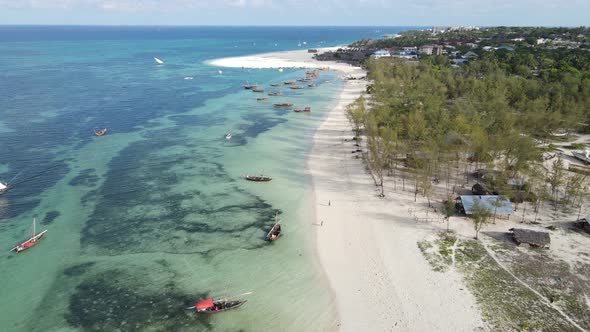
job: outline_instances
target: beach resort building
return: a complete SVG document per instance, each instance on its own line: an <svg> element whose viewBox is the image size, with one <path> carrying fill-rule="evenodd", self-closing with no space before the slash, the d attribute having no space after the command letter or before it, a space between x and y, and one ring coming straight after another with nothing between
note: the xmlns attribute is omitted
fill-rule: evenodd
<svg viewBox="0 0 590 332"><path fill-rule="evenodd" d="M487 210L493 215L504 217L508 218L513 212L512 205L510 201L497 195L460 195L456 205L464 214L468 216L473 215L475 205L478 205L483 207Z"/></svg>
<svg viewBox="0 0 590 332"><path fill-rule="evenodd" d="M378 50L372 54L371 57L371 58L376 59L378 59L386 57L391 57L391 54L389 50Z"/></svg>
<svg viewBox="0 0 590 332"><path fill-rule="evenodd" d="M424 45L420 47L419 51L421 54L430 55L442 55L443 53L443 47L439 45Z"/></svg>

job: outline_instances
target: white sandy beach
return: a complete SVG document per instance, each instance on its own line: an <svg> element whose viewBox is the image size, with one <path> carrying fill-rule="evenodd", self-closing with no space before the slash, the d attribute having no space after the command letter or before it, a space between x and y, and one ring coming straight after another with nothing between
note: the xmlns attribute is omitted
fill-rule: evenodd
<svg viewBox="0 0 590 332"><path fill-rule="evenodd" d="M436 235L437 226L417 224L408 213L408 208L414 206L413 195L389 193L385 199L378 198L376 188L360 159L353 159L353 144L343 140L352 138L351 128L343 109L366 90L366 80L347 80L342 91L337 105L326 117L314 136L314 146L308 159L307 168L312 179L315 202L316 219L309 221L323 226L317 226L317 244L319 259L334 293L338 316L334 326L340 331L473 331L485 328L474 298L467 289L458 273L452 271L445 273L434 272L418 248L417 242ZM310 68L327 67L344 72L347 76L361 77L367 75L363 70L344 64L317 62L305 51L294 51L215 60L209 63L221 66L255 68L302 67Z"/></svg>

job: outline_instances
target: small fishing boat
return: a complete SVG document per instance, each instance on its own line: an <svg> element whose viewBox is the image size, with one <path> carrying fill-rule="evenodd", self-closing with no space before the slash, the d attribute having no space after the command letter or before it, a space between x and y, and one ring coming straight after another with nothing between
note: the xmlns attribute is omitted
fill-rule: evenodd
<svg viewBox="0 0 590 332"><path fill-rule="evenodd" d="M586 164L590 164L590 150L587 150L583 151L573 151L572 153L574 157L582 161Z"/></svg>
<svg viewBox="0 0 590 332"><path fill-rule="evenodd" d="M293 111L295 112L309 112L307 113L311 112L311 108L308 106L303 109L297 109Z"/></svg>
<svg viewBox="0 0 590 332"><path fill-rule="evenodd" d="M164 62L160 59L156 57L154 57L154 61L158 64L164 64Z"/></svg>
<svg viewBox="0 0 590 332"><path fill-rule="evenodd" d="M274 241L276 240L283 235L282 232L280 222L278 219L278 211L275 216L275 223L267 235L266 238L267 241Z"/></svg>
<svg viewBox="0 0 590 332"><path fill-rule="evenodd" d="M313 87L317 87L317 85L313 83L312 84L308 84L308 87L313 88Z"/></svg>
<svg viewBox="0 0 590 332"><path fill-rule="evenodd" d="M289 89L301 89L305 88L303 86L294 85L289 87L291 88Z"/></svg>
<svg viewBox="0 0 590 332"><path fill-rule="evenodd" d="M257 89L257 85L252 85L246 84L248 85L244 85L243 88L247 90L250 90Z"/></svg>
<svg viewBox="0 0 590 332"><path fill-rule="evenodd" d="M6 183L0 182L0 194L2 194L6 192L9 188L8 183Z"/></svg>
<svg viewBox="0 0 590 332"><path fill-rule="evenodd" d="M250 175L246 175L245 178L246 180L258 182L267 182L272 180L272 178L267 176L259 175L261 176Z"/></svg>
<svg viewBox="0 0 590 332"><path fill-rule="evenodd" d="M291 107L294 105L291 103L274 103L276 104L272 104L276 107Z"/></svg>
<svg viewBox="0 0 590 332"><path fill-rule="evenodd" d="M215 300L211 298L199 301L195 304L194 308L197 313L212 314L226 311L237 308L244 304L248 300L229 300L225 299ZM190 307L191 310L194 307Z"/></svg>
<svg viewBox="0 0 590 332"><path fill-rule="evenodd" d="M230 140L232 138L232 134L231 133L227 133L229 134L226 134L225 138L227 139L225 140Z"/></svg>
<svg viewBox="0 0 590 332"><path fill-rule="evenodd" d="M270 85L273 87L278 87L284 85L281 83L275 83Z"/></svg>
<svg viewBox="0 0 590 332"><path fill-rule="evenodd" d="M296 81L286 81L282 83L285 85L295 85L296 83Z"/></svg>
<svg viewBox="0 0 590 332"><path fill-rule="evenodd" d="M264 91L264 88L255 88L250 91L252 91L258 93L264 93L265 89Z"/></svg>
<svg viewBox="0 0 590 332"><path fill-rule="evenodd" d="M20 252L30 248L38 243L38 241L42 238L43 238L47 231L48 230L45 230L38 234L34 234L36 233L36 220L34 217L33 221L32 232L31 238L25 241L11 249L11 251L15 251L16 253L20 253Z"/></svg>
<svg viewBox="0 0 590 332"><path fill-rule="evenodd" d="M102 136L106 134L107 132L107 128L104 128L100 130L96 132L95 131L95 136Z"/></svg>
<svg viewBox="0 0 590 332"><path fill-rule="evenodd" d="M267 95L272 96L281 96L284 94L280 92L272 92Z"/></svg>
<svg viewBox="0 0 590 332"><path fill-rule="evenodd" d="M266 97L260 97L255 99L258 101L264 101L269 99Z"/></svg>

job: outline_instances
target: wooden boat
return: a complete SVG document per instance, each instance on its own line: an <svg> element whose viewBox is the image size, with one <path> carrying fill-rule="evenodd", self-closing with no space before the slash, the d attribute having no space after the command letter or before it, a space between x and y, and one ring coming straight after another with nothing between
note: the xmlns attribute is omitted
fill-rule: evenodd
<svg viewBox="0 0 590 332"><path fill-rule="evenodd" d="M258 101L264 101L269 99L266 97L260 97L255 99Z"/></svg>
<svg viewBox="0 0 590 332"><path fill-rule="evenodd" d="M285 85L295 85L296 83L296 81L286 81L282 83Z"/></svg>
<svg viewBox="0 0 590 332"><path fill-rule="evenodd" d="M45 230L38 234L35 234L36 219L34 217L33 221L32 232L32 237L11 249L11 251L15 251L16 253L20 253L20 252L30 248L37 244L44 236L47 232L47 230Z"/></svg>
<svg viewBox="0 0 590 332"><path fill-rule="evenodd" d="M574 157L582 161L586 164L590 164L590 150L586 150L581 152L575 151L572 152L572 153Z"/></svg>
<svg viewBox="0 0 590 332"><path fill-rule="evenodd" d="M297 109L293 111L295 112L311 112L311 108L308 106L303 109Z"/></svg>
<svg viewBox="0 0 590 332"><path fill-rule="evenodd" d="M276 107L291 107L294 105L291 103L274 103L276 104L272 104Z"/></svg>
<svg viewBox="0 0 590 332"><path fill-rule="evenodd" d="M296 85L292 85L294 86L290 86L290 89L303 89L304 87Z"/></svg>
<svg viewBox="0 0 590 332"><path fill-rule="evenodd" d="M248 84L243 86L244 88L244 89L248 90L252 90L257 88L257 85L251 85Z"/></svg>
<svg viewBox="0 0 590 332"><path fill-rule="evenodd" d="M274 83L276 84L271 84L272 87L279 87L283 85L282 83Z"/></svg>
<svg viewBox="0 0 590 332"><path fill-rule="evenodd" d="M272 96L281 96L284 94L280 92L272 92L267 95Z"/></svg>
<svg viewBox="0 0 590 332"><path fill-rule="evenodd" d="M211 314L218 313L238 308L242 305L248 301L246 300L229 300L225 299L215 300L213 298L210 298L197 302L194 307L197 313Z"/></svg>
<svg viewBox="0 0 590 332"><path fill-rule="evenodd" d="M264 88L255 88L250 91L252 91L256 93L264 93L265 89L264 91Z"/></svg>
<svg viewBox="0 0 590 332"><path fill-rule="evenodd" d="M275 216L275 223L267 235L266 238L267 241L274 241L276 240L283 235L282 232L280 222L278 219L278 211Z"/></svg>
<svg viewBox="0 0 590 332"><path fill-rule="evenodd" d="M107 128L104 128L100 130L96 132L95 131L95 136L102 136L106 134L107 132Z"/></svg>
<svg viewBox="0 0 590 332"><path fill-rule="evenodd" d="M312 83L313 84L308 84L308 87L313 88L313 87L317 87L317 85Z"/></svg>
<svg viewBox="0 0 590 332"><path fill-rule="evenodd" d="M267 176L259 175L261 176L250 175L246 175L245 178L246 180L260 182L267 182L272 180L272 178Z"/></svg>

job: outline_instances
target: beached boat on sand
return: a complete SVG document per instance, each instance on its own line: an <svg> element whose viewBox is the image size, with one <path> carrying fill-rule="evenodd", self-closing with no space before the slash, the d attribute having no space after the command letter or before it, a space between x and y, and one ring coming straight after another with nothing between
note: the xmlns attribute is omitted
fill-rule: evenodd
<svg viewBox="0 0 590 332"><path fill-rule="evenodd" d="M244 304L248 300L229 300L225 299L215 300L213 298L210 298L197 302L194 307L197 313L211 314L218 313L226 311L237 308Z"/></svg>
<svg viewBox="0 0 590 332"><path fill-rule="evenodd" d="M272 104L276 107L291 107L294 105L291 103L274 103L276 104Z"/></svg>
<svg viewBox="0 0 590 332"><path fill-rule="evenodd" d="M95 131L95 136L102 136L106 134L107 132L107 128L104 128L100 130L96 132Z"/></svg>
<svg viewBox="0 0 590 332"><path fill-rule="evenodd" d="M575 151L572 152L572 153L574 157L582 161L587 164L590 164L590 150L586 150L581 152Z"/></svg>
<svg viewBox="0 0 590 332"><path fill-rule="evenodd" d="M42 239L47 232L49 230L45 230L38 234L35 234L36 230L36 219L33 219L32 233L31 238L25 241L11 249L11 251L16 251L14 252L19 253L34 246L35 245Z"/></svg>

